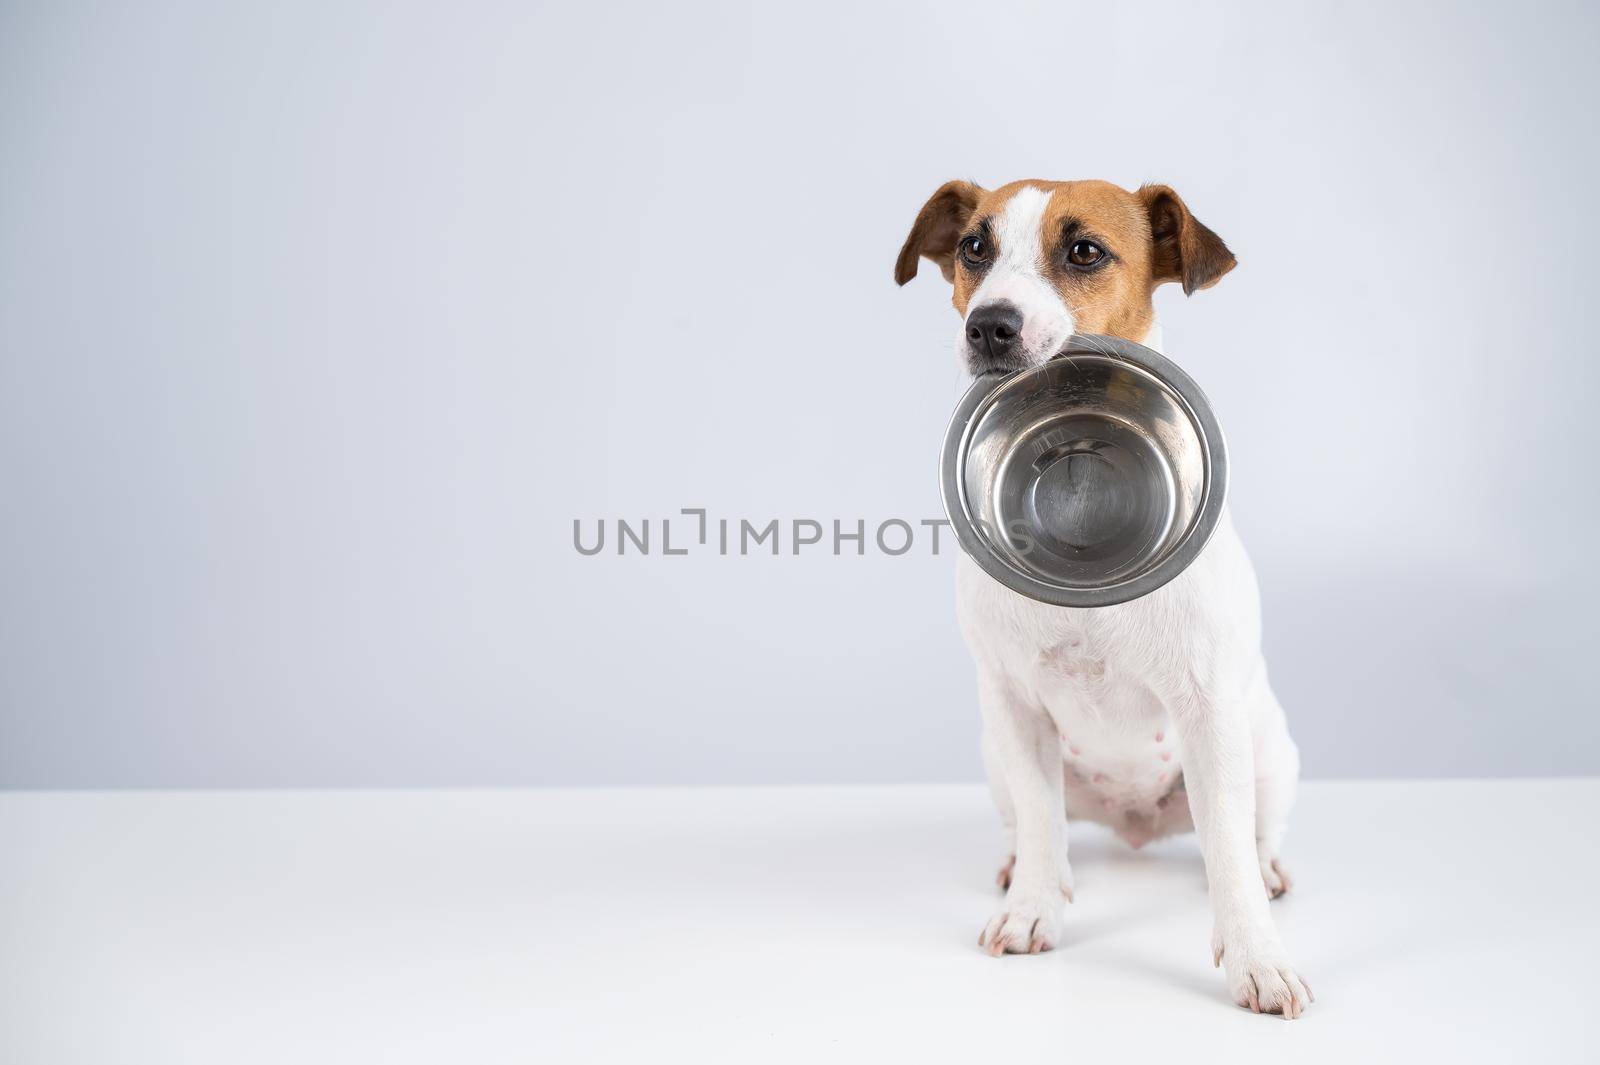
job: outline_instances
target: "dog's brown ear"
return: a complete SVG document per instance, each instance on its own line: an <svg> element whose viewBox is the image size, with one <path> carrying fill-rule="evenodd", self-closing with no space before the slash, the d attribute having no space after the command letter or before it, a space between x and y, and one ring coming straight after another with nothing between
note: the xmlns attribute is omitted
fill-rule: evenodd
<svg viewBox="0 0 1600 1065"><path fill-rule="evenodd" d="M919 256L927 258L938 265L946 281L954 282L954 254L957 242L975 209L983 190L970 182L956 180L948 182L939 188L921 209L899 254L895 268L895 282L902 286L917 275Z"/></svg>
<svg viewBox="0 0 1600 1065"><path fill-rule="evenodd" d="M1212 286L1238 262L1219 236L1195 218L1181 199L1171 188L1163 185L1144 185L1138 194L1147 211L1152 235L1152 273L1154 282L1181 281L1185 295Z"/></svg>

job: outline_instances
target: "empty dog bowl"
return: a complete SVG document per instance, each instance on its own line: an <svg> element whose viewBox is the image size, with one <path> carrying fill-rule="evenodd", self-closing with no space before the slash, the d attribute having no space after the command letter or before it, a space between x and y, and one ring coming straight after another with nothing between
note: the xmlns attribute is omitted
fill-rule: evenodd
<svg viewBox="0 0 1600 1065"><path fill-rule="evenodd" d="M951 422L941 459L944 504L960 545L986 572L1014 591L1057 606L1094 607L1126 602L1159 588L1189 565L1208 541L1220 517L1226 489L1227 463L1223 436L1204 395L1189 376L1161 354L1136 343L1105 336L1073 336L1059 355L1026 371L981 376L963 398Z"/></svg>

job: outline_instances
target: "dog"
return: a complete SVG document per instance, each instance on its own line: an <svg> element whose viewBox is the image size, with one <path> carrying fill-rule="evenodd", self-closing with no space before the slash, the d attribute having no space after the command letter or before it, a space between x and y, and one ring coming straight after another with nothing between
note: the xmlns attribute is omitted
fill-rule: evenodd
<svg viewBox="0 0 1600 1065"><path fill-rule="evenodd" d="M998 878L1005 900L980 933L979 944L992 955L1049 951L1059 942L1064 904L1073 897L1065 828L1068 818L1105 823L1132 846L1194 828L1203 854L1213 912L1212 962L1223 967L1233 1001L1252 1010L1296 1018L1314 999L1287 957L1267 903L1291 887L1279 854L1297 782L1299 759L1261 653L1259 595L1251 562L1225 511L1211 540L1189 568L1158 590L1121 605L1078 610L1042 604L1002 586L962 553L957 579L960 629L977 666L984 766L1004 827L1007 854ZM1152 298L1157 286L1176 281L1187 295L1214 285L1237 264L1234 255L1169 186L1147 185L1134 192L1106 182L1025 180L988 190L962 180L940 187L919 211L896 261L895 281L904 286L927 258L953 286L952 303L962 317L957 353L972 374L1025 369L1051 358L1071 334L1109 334L1161 349Z"/></svg>

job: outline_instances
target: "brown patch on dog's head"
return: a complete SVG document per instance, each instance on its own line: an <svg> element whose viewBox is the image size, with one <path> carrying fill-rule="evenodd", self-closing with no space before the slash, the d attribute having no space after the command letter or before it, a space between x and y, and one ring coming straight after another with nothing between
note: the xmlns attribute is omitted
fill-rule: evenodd
<svg viewBox="0 0 1600 1065"><path fill-rule="evenodd" d="M1068 332L1109 334L1142 341L1154 322L1152 293L1162 282L1179 281L1187 294L1214 284L1237 262L1219 237L1195 218L1173 189L1153 184L1134 193L1104 181L1047 182L1030 180L1012 183L991 191L960 180L945 184L921 209L896 262L895 279L902 285L916 275L918 256L933 260L952 284L952 302L963 316L1002 304L1022 317L1007 358L1036 361L1049 357ZM976 319L968 339L982 335L982 324Z"/></svg>

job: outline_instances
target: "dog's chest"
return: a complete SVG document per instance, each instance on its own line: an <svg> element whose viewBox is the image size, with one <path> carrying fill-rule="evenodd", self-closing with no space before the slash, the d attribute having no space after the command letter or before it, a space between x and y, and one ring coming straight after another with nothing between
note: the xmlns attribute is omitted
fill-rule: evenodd
<svg viewBox="0 0 1600 1065"><path fill-rule="evenodd" d="M1178 737L1165 708L1141 676L1129 672L1126 660L1098 642L1092 629L1066 633L1060 642L1042 648L1037 654L1030 687L1059 730L1064 762L1069 776L1094 792L1108 809L1118 805L1144 805L1170 790L1180 761Z"/></svg>
<svg viewBox="0 0 1600 1065"><path fill-rule="evenodd" d="M1140 614L1149 604L1132 604L1088 610L1067 610L1036 603L995 583L970 563L958 582L959 609L967 642L982 667L1001 673L1015 689L1046 710L1059 732L1069 789L1107 811L1152 807L1177 784L1181 752L1176 730L1155 691L1152 663L1162 660L1164 649L1151 646L1141 633L1162 629Z"/></svg>

